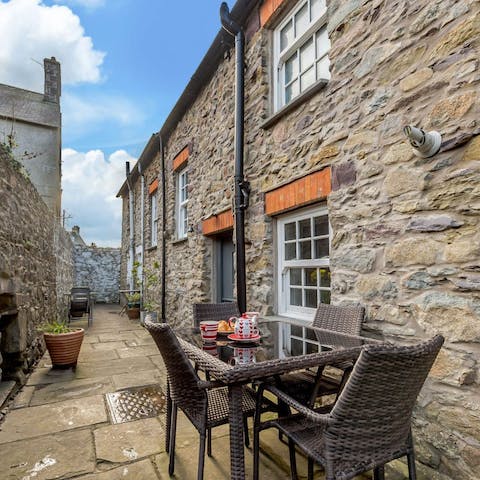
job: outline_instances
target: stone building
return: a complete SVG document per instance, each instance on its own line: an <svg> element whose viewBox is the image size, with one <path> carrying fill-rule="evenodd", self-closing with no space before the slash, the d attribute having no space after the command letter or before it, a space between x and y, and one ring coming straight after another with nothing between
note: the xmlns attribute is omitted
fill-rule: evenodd
<svg viewBox="0 0 480 480"><path fill-rule="evenodd" d="M246 32L245 107L245 175L250 184L249 206L246 211L247 306L266 315L282 315L310 321L318 301L366 306L366 332L406 344L441 332L447 340L416 408L415 427L420 479L480 479L480 389L479 385L480 337L480 155L479 100L480 4L472 0L394 0L277 0L238 0L231 14ZM128 289L133 259L148 268L157 261L165 272L156 292L164 318L173 323L192 324L192 303L235 299L233 284L233 221L235 81L235 58L230 36L220 31L158 134L154 134L118 194L124 198L121 285ZM402 131L407 124L442 133L441 152L427 159L415 156Z"/></svg>
<svg viewBox="0 0 480 480"><path fill-rule="evenodd" d="M0 84L0 142L12 146L13 154L24 166L27 171L32 182L35 186L46 204L59 220L61 209L61 113L60 108L61 80L60 65L53 56L51 59L44 59L44 72L45 76L44 93L38 93Z"/></svg>

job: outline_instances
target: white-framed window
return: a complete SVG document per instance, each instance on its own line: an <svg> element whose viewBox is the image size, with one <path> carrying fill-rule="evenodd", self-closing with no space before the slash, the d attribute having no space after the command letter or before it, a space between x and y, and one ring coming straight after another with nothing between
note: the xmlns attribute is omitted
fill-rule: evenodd
<svg viewBox="0 0 480 480"><path fill-rule="evenodd" d="M188 202L188 173L187 168L185 168L177 173L177 238L179 239L186 238L187 234L188 226L188 208L187 210Z"/></svg>
<svg viewBox="0 0 480 480"><path fill-rule="evenodd" d="M158 218L157 199L158 201L157 194L157 190L155 190L150 196L151 220L151 247L157 246L158 238Z"/></svg>
<svg viewBox="0 0 480 480"><path fill-rule="evenodd" d="M330 48L330 42L327 30L326 0L300 0L298 4L278 26L274 31L273 45L274 51L274 107L275 111L283 107L315 83L322 79L330 79L328 52Z"/></svg>
<svg viewBox="0 0 480 480"><path fill-rule="evenodd" d="M278 267L278 314L308 320L313 319L317 306L321 303L330 303L330 273L329 262L330 240L329 235L330 231L327 208L318 206L283 216L278 218L277 225Z"/></svg>

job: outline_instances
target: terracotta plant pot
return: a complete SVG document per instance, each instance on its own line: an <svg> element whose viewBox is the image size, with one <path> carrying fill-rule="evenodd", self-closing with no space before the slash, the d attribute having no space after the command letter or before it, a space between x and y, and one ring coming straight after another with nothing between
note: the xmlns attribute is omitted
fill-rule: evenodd
<svg viewBox="0 0 480 480"><path fill-rule="evenodd" d="M126 312L129 319L139 319L140 317L140 308L138 307L127 307Z"/></svg>
<svg viewBox="0 0 480 480"><path fill-rule="evenodd" d="M44 338L53 366L76 366L84 334L84 329L80 328L75 328L71 332L58 334L44 333Z"/></svg>

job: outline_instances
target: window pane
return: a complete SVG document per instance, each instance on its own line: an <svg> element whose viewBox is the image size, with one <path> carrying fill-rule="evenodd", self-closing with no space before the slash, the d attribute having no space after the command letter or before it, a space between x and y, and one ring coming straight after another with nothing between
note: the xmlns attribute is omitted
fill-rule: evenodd
<svg viewBox="0 0 480 480"><path fill-rule="evenodd" d="M293 243L289 243L285 244L285 260L291 260L296 259L296 244L294 241Z"/></svg>
<svg viewBox="0 0 480 480"><path fill-rule="evenodd" d="M311 240L306 240L308 241L304 241L300 242L300 259L311 259Z"/></svg>
<svg viewBox="0 0 480 480"><path fill-rule="evenodd" d="M311 222L310 218L302 220L299 223L299 238L309 238L312 236L311 233Z"/></svg>
<svg viewBox="0 0 480 480"><path fill-rule="evenodd" d="M311 67L308 71L301 76L301 92L305 91L308 87L314 84L316 80L315 75L315 71L314 67Z"/></svg>
<svg viewBox="0 0 480 480"><path fill-rule="evenodd" d="M285 229L285 239L286 241L291 240L295 240L296 238L296 222L292 222L292 223L285 224L284 231Z"/></svg>
<svg viewBox="0 0 480 480"><path fill-rule="evenodd" d="M295 325L291 325L291 332L290 332L292 336L296 336L302 338L303 338L303 328L299 326Z"/></svg>
<svg viewBox="0 0 480 480"><path fill-rule="evenodd" d="M300 71L304 71L308 68L314 63L315 59L315 50L313 41L312 37L308 42L301 47L300 52Z"/></svg>
<svg viewBox="0 0 480 480"><path fill-rule="evenodd" d="M299 84L298 80L296 80L285 89L285 103L289 102L298 95L299 91Z"/></svg>
<svg viewBox="0 0 480 480"><path fill-rule="evenodd" d="M318 30L316 34L316 58L320 58L328 52L330 48L330 41L328 35L327 29L325 28L321 28L323 29Z"/></svg>
<svg viewBox="0 0 480 480"><path fill-rule="evenodd" d="M305 338L312 340L318 341L317 335L315 331L314 330L310 328L306 328L305 331Z"/></svg>
<svg viewBox="0 0 480 480"><path fill-rule="evenodd" d="M290 304L296 306L302 306L302 290L298 288L291 288L290 291Z"/></svg>
<svg viewBox="0 0 480 480"><path fill-rule="evenodd" d="M311 0L311 19L314 20L320 17L326 10L326 4L325 0Z"/></svg>
<svg viewBox="0 0 480 480"><path fill-rule="evenodd" d="M331 296L330 295L330 291L326 291L322 290L320 292L320 301L321 303L330 304L330 300Z"/></svg>
<svg viewBox="0 0 480 480"><path fill-rule="evenodd" d="M315 258L320 258L327 257L329 254L329 242L328 238L325 239L315 240Z"/></svg>
<svg viewBox="0 0 480 480"><path fill-rule="evenodd" d="M293 24L291 20L281 31L280 34L280 51L282 51L290 45L293 39Z"/></svg>
<svg viewBox="0 0 480 480"><path fill-rule="evenodd" d="M315 268L307 268L303 271L305 271L305 281L304 285L309 286L317 286L317 269Z"/></svg>
<svg viewBox="0 0 480 480"><path fill-rule="evenodd" d="M328 58L326 55L323 59L318 62L316 67L317 71L317 79L330 79L330 74L329 67L330 63Z"/></svg>
<svg viewBox="0 0 480 480"><path fill-rule="evenodd" d="M291 354L294 355L302 355L303 353L303 342L300 340L295 339L291 339Z"/></svg>
<svg viewBox="0 0 480 480"><path fill-rule="evenodd" d="M290 269L290 284L293 285L302 285L302 281L301 279L302 273L302 269L300 268L294 268Z"/></svg>
<svg viewBox="0 0 480 480"><path fill-rule="evenodd" d="M317 216L319 217L314 217L314 236L328 235L329 233L328 217L326 216Z"/></svg>
<svg viewBox="0 0 480 480"><path fill-rule="evenodd" d="M318 345L310 343L306 343L306 353L309 354L314 353L318 353L319 350L317 349L319 348Z"/></svg>
<svg viewBox="0 0 480 480"><path fill-rule="evenodd" d="M305 307L313 308L317 308L318 304L317 295L317 290L313 290L307 289L305 291Z"/></svg>
<svg viewBox="0 0 480 480"><path fill-rule="evenodd" d="M297 38L303 34L307 29L309 25L309 18L308 1L298 12L295 16L295 38Z"/></svg>
<svg viewBox="0 0 480 480"><path fill-rule="evenodd" d="M321 268L320 270L319 268L320 274L320 286L323 287L330 287L330 281L331 277L330 270L326 268Z"/></svg>
<svg viewBox="0 0 480 480"><path fill-rule="evenodd" d="M298 63L297 54L296 52L293 56L288 59L285 63L285 85L289 83L295 78L298 76Z"/></svg>

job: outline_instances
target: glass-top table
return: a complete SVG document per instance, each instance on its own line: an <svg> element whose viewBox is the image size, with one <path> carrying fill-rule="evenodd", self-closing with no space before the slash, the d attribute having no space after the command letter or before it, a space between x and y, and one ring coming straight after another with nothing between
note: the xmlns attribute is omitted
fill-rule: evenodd
<svg viewBox="0 0 480 480"><path fill-rule="evenodd" d="M220 360L232 366L236 366L278 359L284 359L301 355L316 354L333 350L342 350L362 346L376 341L367 338L341 334L313 327L300 322L288 320L271 320L261 319L258 323L259 331L261 336L259 342L236 342L229 339L227 334L218 331L216 341L212 342L204 342L198 329L183 329L176 332L180 337Z"/></svg>
<svg viewBox="0 0 480 480"><path fill-rule="evenodd" d="M253 380L266 378L306 368L333 365L356 360L365 344L377 342L366 338L340 334L320 329L294 321L262 319L258 323L261 339L257 344L232 342L228 338L217 335L217 341L210 343L203 342L199 331L191 328L176 329L175 332L186 355L201 368L209 372L211 378L228 386L231 466L231 478L235 480L244 480L245 476L243 441L242 387Z"/></svg>

